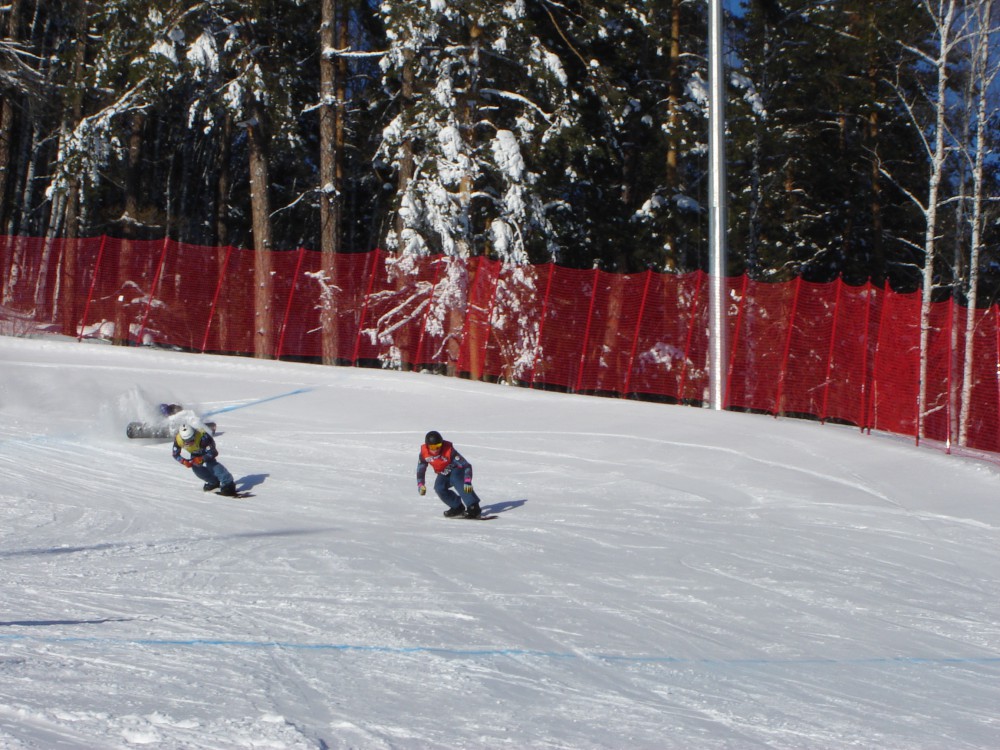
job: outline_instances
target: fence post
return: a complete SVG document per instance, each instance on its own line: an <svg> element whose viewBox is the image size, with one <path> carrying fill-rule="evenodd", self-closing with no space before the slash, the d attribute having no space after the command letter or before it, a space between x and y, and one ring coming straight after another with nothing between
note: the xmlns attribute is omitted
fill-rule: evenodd
<svg viewBox="0 0 1000 750"><path fill-rule="evenodd" d="M534 386L537 363L542 349L542 342L550 295L552 281L555 267L554 263L551 262L547 264L549 267L549 275L547 281L545 296L543 302L542 313L539 321L538 334L529 382L530 387Z"/></svg>
<svg viewBox="0 0 1000 750"><path fill-rule="evenodd" d="M875 352L872 365L872 381L868 400L869 402L869 417L868 434L874 426L877 430L877 417L875 411L876 392L878 384L880 354L885 322L886 312L889 306L890 292L888 279L884 283L884 296L880 318L878 332L875 344Z"/></svg>
<svg viewBox="0 0 1000 750"><path fill-rule="evenodd" d="M828 413L828 401L832 370L832 364L834 353L839 316L839 310L841 291L844 285L842 276L838 276L835 282L836 286L836 291L834 301L834 317L831 329L830 344L828 350L828 360L824 384L824 392L819 423L824 424Z"/></svg>
<svg viewBox="0 0 1000 750"><path fill-rule="evenodd" d="M950 296L948 303L948 348L947 386L946 409L946 428L947 432L946 445L946 455L951 453L952 432L953 398L953 365L954 353L953 349L954 337L954 297Z"/></svg>
<svg viewBox="0 0 1000 750"><path fill-rule="evenodd" d="M595 264L594 271L594 277L592 281L592 286L584 335L581 347L578 370L578 376L575 388L575 392L579 392L582 387L582 381L587 348L592 321L593 313L596 297L596 290L598 285L600 270Z"/></svg>
<svg viewBox="0 0 1000 750"><path fill-rule="evenodd" d="M626 375L622 397L627 398L630 389L631 379L641 326L643 318L652 274L652 270L647 267L643 293L631 348L628 369Z"/></svg>
<svg viewBox="0 0 1000 750"><path fill-rule="evenodd" d="M107 239L107 234L102 235L102 236L96 260L91 283L89 288L86 302L84 307L83 314L78 327L79 332L78 337L78 342L82 340L83 334L83 330L89 311L89 307L91 303L96 282L101 266L104 250Z"/></svg>
<svg viewBox="0 0 1000 750"><path fill-rule="evenodd" d="M371 273L363 304L360 318L358 324L354 349L352 357L352 364L356 367L359 355L360 339L368 307L372 289L379 262L379 258L381 250L377 247L373 253L374 257Z"/></svg>
<svg viewBox="0 0 1000 750"><path fill-rule="evenodd" d="M928 412L927 404L921 402L921 393L926 397L928 391L927 384L920 379L922 357L929 359L930 343L930 314L928 318L927 343L927 350L922 352L919 343L915 350L916 361L914 371L916 375L916 391L915 400L913 405L915 421L914 429L915 445L919 447L921 435L925 428L924 417ZM924 292L922 287L918 292L921 310L923 306ZM923 326L922 315L918 315L918 328ZM922 337L923 332L922 328L919 331Z"/></svg>
<svg viewBox="0 0 1000 750"><path fill-rule="evenodd" d="M165 235L159 263L149 290L146 308L136 339L138 347L142 345L142 337L145 330L155 294L162 274L169 237Z"/></svg>
<svg viewBox="0 0 1000 750"><path fill-rule="evenodd" d="M776 391L775 404L775 419L782 411L782 404L784 388L787 372L788 361L790 354L790 346L794 328L798 302L801 288L802 279L799 275L796 279L793 297L793 302L788 324L788 329Z"/></svg>
<svg viewBox="0 0 1000 750"><path fill-rule="evenodd" d="M216 289L213 297L207 321L201 349L203 354L207 347L207 342L216 311L218 298L219 298L233 248L232 245L227 245L226 252L220 271Z"/></svg>
<svg viewBox="0 0 1000 750"><path fill-rule="evenodd" d="M995 373L997 388L997 435L993 450L1000 450L1000 304L994 304L993 308L994 312L995 335L996 349L996 360Z"/></svg>
<svg viewBox="0 0 1000 750"><path fill-rule="evenodd" d="M863 363L861 393L861 416L859 428L863 433L867 426L870 433L868 406L868 397L873 387L874 367L874 361L872 365L872 379L869 378L869 362L870 340L871 312L875 291L870 279L866 282L867 290L867 298L863 344Z"/></svg>
<svg viewBox="0 0 1000 750"><path fill-rule="evenodd" d="M298 279L305 251L305 248L300 246L296 267L293 277L286 306L284 317L280 331L276 358L280 360L282 356L283 352L284 339L290 312L295 292L296 283Z"/></svg>

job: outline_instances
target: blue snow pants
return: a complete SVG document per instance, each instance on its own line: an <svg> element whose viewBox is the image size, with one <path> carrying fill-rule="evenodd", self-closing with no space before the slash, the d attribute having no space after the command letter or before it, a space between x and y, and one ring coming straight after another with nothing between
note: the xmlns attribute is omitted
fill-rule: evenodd
<svg viewBox="0 0 1000 750"><path fill-rule="evenodd" d="M233 478L231 474L223 465L213 458L206 457L203 464L196 464L191 467L193 471L203 482L224 485L233 483Z"/></svg>
<svg viewBox="0 0 1000 750"><path fill-rule="evenodd" d="M478 504L480 500L474 491L468 493L464 493L464 470L450 472L446 474L438 474L435 480L434 489L439 498L450 508L454 510Z"/></svg>

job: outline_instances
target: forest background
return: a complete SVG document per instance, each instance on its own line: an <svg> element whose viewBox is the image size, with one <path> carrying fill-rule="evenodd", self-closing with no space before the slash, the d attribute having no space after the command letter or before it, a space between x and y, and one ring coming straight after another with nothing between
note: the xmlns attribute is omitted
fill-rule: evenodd
<svg viewBox="0 0 1000 750"><path fill-rule="evenodd" d="M702 0L429 0L422 2L355 0L111 0L106 2L13 0L0 8L0 233L19 236L163 238L202 245L350 253L382 248L398 255L488 256L512 264L555 262L568 267L683 272L707 268L707 3ZM866 282L987 307L996 300L1000 284L996 242L996 60L993 1L747 0L727 13L729 273L755 279ZM16 282L18 257L4 257L4 298Z"/></svg>

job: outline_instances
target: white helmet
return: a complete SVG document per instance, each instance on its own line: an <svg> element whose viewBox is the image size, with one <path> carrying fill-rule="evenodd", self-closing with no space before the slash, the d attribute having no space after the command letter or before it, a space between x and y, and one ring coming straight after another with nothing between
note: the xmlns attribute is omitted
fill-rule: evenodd
<svg viewBox="0 0 1000 750"><path fill-rule="evenodd" d="M178 430L178 434L183 441L187 442L192 440L195 435L195 430L189 423L183 423Z"/></svg>

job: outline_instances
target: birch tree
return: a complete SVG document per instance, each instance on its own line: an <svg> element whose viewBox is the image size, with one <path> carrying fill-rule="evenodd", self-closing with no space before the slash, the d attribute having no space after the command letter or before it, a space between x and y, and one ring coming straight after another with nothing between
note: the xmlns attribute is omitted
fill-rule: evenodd
<svg viewBox="0 0 1000 750"><path fill-rule="evenodd" d="M925 226L922 247L920 330L916 436L923 439L925 420L928 413L927 383L931 308L935 286L937 250L939 239L942 199L941 195L952 145L949 139L949 110L952 105L949 96L952 57L962 40L960 6L959 0L919 0L917 6L932 24L933 38L928 46L900 43L917 66L926 66L931 71L929 85L919 86L915 95L911 95L897 80L893 85L908 116L923 145L927 168L927 194L921 195L897 183L922 214Z"/></svg>
<svg viewBox="0 0 1000 750"><path fill-rule="evenodd" d="M959 445L968 445L972 404L972 388L976 354L975 339L980 268L984 249L984 230L987 200L994 196L988 194L986 167L987 156L995 151L989 136L989 123L997 111L989 95L1000 71L997 62L995 49L997 32L993 19L994 0L982 0L969 11L971 24L969 94L966 105L973 113L972 139L962 144L961 157L969 163L972 183L970 208L966 213L968 225L969 249L968 276L965 286L966 305L963 374L961 389L961 408L959 422Z"/></svg>

